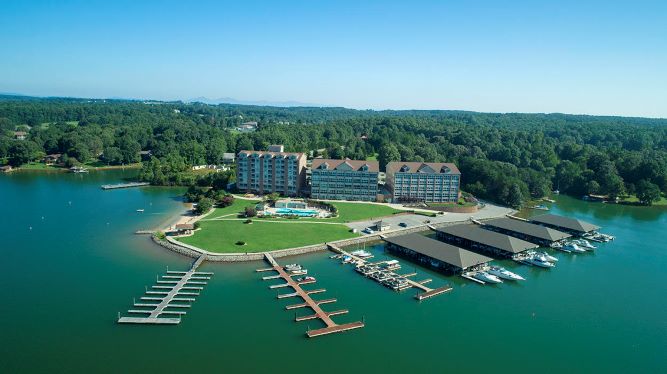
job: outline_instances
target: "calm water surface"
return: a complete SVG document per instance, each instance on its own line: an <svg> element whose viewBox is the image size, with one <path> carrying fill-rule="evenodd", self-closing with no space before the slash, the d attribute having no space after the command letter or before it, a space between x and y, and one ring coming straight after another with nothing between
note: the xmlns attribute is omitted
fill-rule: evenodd
<svg viewBox="0 0 667 374"><path fill-rule="evenodd" d="M555 269L545 270L502 262L528 279L524 283L481 286L453 277L445 277L418 267L419 278L432 278L434 287L450 282L455 288L453 292L419 303L412 298L414 290L397 294L355 274L350 266L343 266L322 253L297 257L318 279L317 288L328 288L325 296L339 299L329 310L348 308L351 314L333 318L340 322L366 319L365 329L309 340L304 337L305 329L321 327L317 322L293 323L294 313L283 308L293 301L275 300L275 294L254 270L264 263L206 264L200 269L216 273L180 326L120 326L115 323L117 312L124 311L164 269L186 269L191 261L153 245L146 237L133 235L133 231L162 225L183 207L178 197L183 190L168 188L141 188L103 192L98 186L132 176L132 171L106 171L86 175L26 173L0 175L0 253L0 372L166 372L204 370L212 372L442 372L449 369L473 372L595 371L614 372L666 372L667 339L667 210L587 203L561 196L553 212L587 220L604 227L603 231L618 236L614 242L602 245L594 254L574 255L558 253L559 263ZM379 258L385 256L382 245L372 248ZM403 260L404 272L411 272L415 266Z"/></svg>

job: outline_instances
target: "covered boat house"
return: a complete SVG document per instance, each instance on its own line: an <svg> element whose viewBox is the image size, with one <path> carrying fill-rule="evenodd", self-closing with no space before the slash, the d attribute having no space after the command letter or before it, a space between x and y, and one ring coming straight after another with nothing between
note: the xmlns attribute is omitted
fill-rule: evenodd
<svg viewBox="0 0 667 374"><path fill-rule="evenodd" d="M575 235L581 235L595 231L601 228L600 227L584 221L577 219L551 214L545 214L530 218L531 222L540 225L562 231Z"/></svg>
<svg viewBox="0 0 667 374"><path fill-rule="evenodd" d="M386 247L388 251L398 254L420 264L431 267L450 274L459 274L471 267L487 263L492 260L491 258L418 234L414 233L408 235L386 238Z"/></svg>
<svg viewBox="0 0 667 374"><path fill-rule="evenodd" d="M509 258L513 255L530 249L534 249L540 246L511 236L484 229L476 224L460 224L447 227L440 228L436 230L437 238L451 244L460 246L487 253L496 256Z"/></svg>
<svg viewBox="0 0 667 374"><path fill-rule="evenodd" d="M486 229L498 232L524 240L544 246L548 246L555 242L571 237L571 235L554 229L539 225L534 224L521 219L509 218L499 218L485 221L482 227Z"/></svg>

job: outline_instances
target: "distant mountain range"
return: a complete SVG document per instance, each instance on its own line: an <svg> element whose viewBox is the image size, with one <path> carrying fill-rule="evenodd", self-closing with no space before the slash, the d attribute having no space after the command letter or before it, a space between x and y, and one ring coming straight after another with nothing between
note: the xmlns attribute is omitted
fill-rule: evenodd
<svg viewBox="0 0 667 374"><path fill-rule="evenodd" d="M307 103L295 101L276 101L278 102L261 100L259 101L239 100L232 98L227 97L215 99L211 99L206 97L198 97L185 101L188 102L197 102L214 105L221 104L230 104L249 105L264 106L287 107L298 107L302 106L309 107L327 107L328 105L317 104L311 103Z"/></svg>

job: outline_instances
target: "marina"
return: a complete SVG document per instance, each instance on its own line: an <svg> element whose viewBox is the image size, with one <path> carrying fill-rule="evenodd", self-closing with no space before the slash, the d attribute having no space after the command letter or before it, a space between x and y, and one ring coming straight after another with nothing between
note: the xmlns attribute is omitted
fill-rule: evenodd
<svg viewBox="0 0 667 374"><path fill-rule="evenodd" d="M485 229L475 224L459 224L437 229L436 234L437 239L453 245L459 245L464 248L482 252L495 256L503 258L510 258L514 255L530 249L537 249L539 245L507 235Z"/></svg>
<svg viewBox="0 0 667 374"><path fill-rule="evenodd" d="M152 289L163 289L169 291L150 291L146 288L145 294L154 296L144 296L139 299L143 301L155 301L155 303L133 302L133 306L139 308L149 308L147 309L132 309L128 310L128 314L141 314L146 316L141 317L121 316L119 312L117 323L122 324L180 324L182 316L186 314L186 311L179 312L173 311L168 308L182 309L191 307L191 305L186 303L194 302L195 298L181 296L198 296L200 293L186 292L182 292L182 290L202 290L204 287L196 286L187 286L196 282L196 284L206 284L205 280L210 280L213 273L196 271L206 257L200 256L192 265L188 271L167 271L167 275L157 276L157 284L171 284L152 286ZM175 315L178 317L160 317L163 315Z"/></svg>
<svg viewBox="0 0 667 374"><path fill-rule="evenodd" d="M375 264L369 264L367 260L356 256L332 244L328 244L329 249L338 254L344 257L350 258L352 260L344 263L353 263L357 266L355 270L363 275L397 291L405 290L413 287L424 291L416 294L415 298L420 301L451 291L453 288L449 285L433 289L426 286L431 280L415 281L408 278L417 274L416 273L403 275L387 270L380 269L378 265L386 264L387 262ZM397 262L393 262L388 265L396 269Z"/></svg>
<svg viewBox="0 0 667 374"><path fill-rule="evenodd" d="M327 327L313 330L308 329L306 336L310 338L356 329L364 327L364 322L361 321L343 324L338 324L333 321L331 317L336 315L347 314L348 310L340 310L329 312L323 310L319 305L336 302L336 299L328 299L316 301L311 298L311 293L320 293L325 291L324 289L309 291L304 290L301 286L305 284L315 283L314 279L304 279L300 281L293 279L295 272L302 270L299 264L291 264L284 267L279 264L269 253L265 253L264 257L273 267L269 269L256 269L257 273L272 270L278 273L279 278L283 279L286 283L277 285L281 288L284 287L290 287L294 292L281 294L277 295L277 299L296 297L302 298L303 303L298 304L288 305L286 309L310 308L314 314L294 318L297 322L314 319L320 319ZM263 280L278 278L263 277ZM271 285L270 288L276 288Z"/></svg>

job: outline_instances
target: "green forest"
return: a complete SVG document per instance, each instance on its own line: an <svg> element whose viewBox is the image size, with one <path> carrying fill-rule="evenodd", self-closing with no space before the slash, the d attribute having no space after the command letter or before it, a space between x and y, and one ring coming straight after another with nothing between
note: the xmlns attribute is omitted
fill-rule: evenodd
<svg viewBox="0 0 667 374"><path fill-rule="evenodd" d="M545 196L553 189L579 197L586 194L599 194L611 197L632 196L646 204L659 200L667 191L667 119L657 119L554 114L502 114L456 111L365 111L331 107L305 107L287 108L223 104L211 105L196 103L0 96L0 163L16 167L40 160L47 154L63 154L63 163L68 166L80 164L125 165L142 162L142 151L150 151L150 156L144 155L140 178L155 184L212 186L221 189L235 177L231 172L200 175L191 171L191 165L221 164L223 152L237 152L244 149L264 150L269 144L284 144L287 151L297 151L332 158L377 159L382 169L388 161L427 161L456 163L462 173L462 189L480 198L516 207L531 199ZM245 121L258 121L259 129L253 132L240 132L235 128ZM25 139L18 139L17 132L25 132Z"/></svg>

